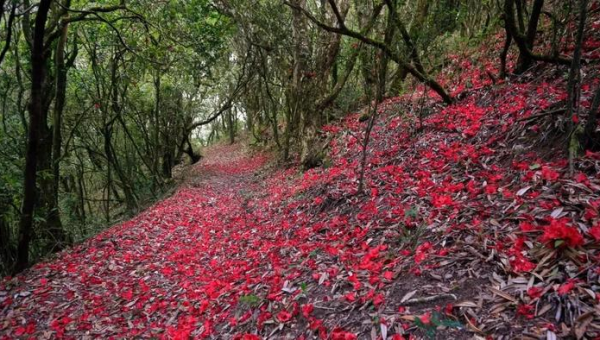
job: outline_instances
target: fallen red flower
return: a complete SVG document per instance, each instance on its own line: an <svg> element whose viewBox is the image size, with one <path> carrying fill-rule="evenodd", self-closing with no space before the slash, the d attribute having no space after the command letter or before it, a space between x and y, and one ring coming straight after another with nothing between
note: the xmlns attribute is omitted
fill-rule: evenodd
<svg viewBox="0 0 600 340"><path fill-rule="evenodd" d="M574 227L568 225L568 220L564 219L552 219L549 226L545 227L544 232L541 238L541 242L545 243L554 248L558 248L566 246L569 247L576 247L584 244L584 240L579 230Z"/></svg>
<svg viewBox="0 0 600 340"><path fill-rule="evenodd" d="M290 321L292 318L292 314L286 311L282 311L277 314L277 318L280 322L284 323Z"/></svg>
<svg viewBox="0 0 600 340"><path fill-rule="evenodd" d="M332 331L331 336L331 340L356 340L357 336L353 333L347 332L340 328L336 328Z"/></svg>
<svg viewBox="0 0 600 340"><path fill-rule="evenodd" d="M535 310L534 306L526 304L522 304L518 306L517 310L517 314L522 316L528 319L533 319L535 316Z"/></svg>

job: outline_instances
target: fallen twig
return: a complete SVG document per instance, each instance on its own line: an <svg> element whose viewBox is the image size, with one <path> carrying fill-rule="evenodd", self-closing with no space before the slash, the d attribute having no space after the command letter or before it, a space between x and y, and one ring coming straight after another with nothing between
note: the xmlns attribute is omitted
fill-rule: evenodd
<svg viewBox="0 0 600 340"><path fill-rule="evenodd" d="M441 295L436 295L432 296L417 298L408 300L403 303L403 305L410 305L422 303L431 302L447 298L451 298L455 300L459 299L453 294L439 294Z"/></svg>

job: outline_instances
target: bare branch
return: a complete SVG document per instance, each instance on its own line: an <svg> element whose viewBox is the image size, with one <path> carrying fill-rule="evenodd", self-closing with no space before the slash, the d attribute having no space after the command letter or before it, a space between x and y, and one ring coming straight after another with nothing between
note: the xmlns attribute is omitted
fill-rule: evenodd
<svg viewBox="0 0 600 340"><path fill-rule="evenodd" d="M246 86L250 79L251 78L246 75L248 60L250 53L247 53L243 64L242 71L238 78L236 86L234 90L226 101L222 104L220 108L208 118L204 120L192 123L191 125L187 127L188 134L193 130L198 127L208 124L215 120L224 113L228 110L233 107L233 102L242 89Z"/></svg>
<svg viewBox="0 0 600 340"><path fill-rule="evenodd" d="M16 2L13 2L7 23L7 32L5 40L5 44L1 52L0 53L0 64L2 63L8 50L9 49L12 38L13 28L13 24L15 16L16 6Z"/></svg>
<svg viewBox="0 0 600 340"><path fill-rule="evenodd" d="M417 79L425 84L438 93L445 103L449 104L453 102L453 98L448 94L442 86L433 79L419 71L417 68L392 51L390 47L383 42L370 38L364 34L350 29L342 25L338 22L339 27L332 27L316 19L310 12L303 8L295 5L286 0L284 0L284 3L291 8L301 11L308 19L319 27L330 32L351 37L361 41L366 44L373 46L381 50L392 60L404 68Z"/></svg>
<svg viewBox="0 0 600 340"><path fill-rule="evenodd" d="M338 23L339 26L343 28L345 28L345 21L340 12L338 8L337 7L337 3L336 5L335 0L329 0L329 3L335 16L336 16Z"/></svg>
<svg viewBox="0 0 600 340"><path fill-rule="evenodd" d="M506 0L504 8L505 13L505 22L506 28L517 44L521 53L525 54L533 60L565 65L571 65L572 60L559 56L536 55L529 47L527 43L527 37L517 28L514 10L514 0Z"/></svg>

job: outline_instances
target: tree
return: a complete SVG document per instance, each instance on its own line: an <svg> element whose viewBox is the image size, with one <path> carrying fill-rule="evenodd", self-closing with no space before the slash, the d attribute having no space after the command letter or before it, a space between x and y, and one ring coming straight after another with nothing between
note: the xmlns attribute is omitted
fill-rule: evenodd
<svg viewBox="0 0 600 340"><path fill-rule="evenodd" d="M337 27L332 26L320 21L308 11L301 7L291 4L291 6L300 10L314 23L323 29L330 32L351 37L359 40L368 45L374 46L384 52L388 58L407 70L407 72L436 92L440 96L444 102L449 104L453 102L453 99L439 83L427 74L420 71L422 68L420 64L415 62L416 58L412 57L412 63L408 61L402 56L394 52L391 47L380 41L371 38L347 27L344 20L341 16L336 15L337 21ZM339 13L338 7L334 0L329 0L328 2L334 13ZM386 4L389 10L395 10L387 0Z"/></svg>
<svg viewBox="0 0 600 340"><path fill-rule="evenodd" d="M587 15L588 0L580 0L579 15L579 21L575 44L575 48L569 74L569 78L567 88L568 97L567 106L567 116L569 119L569 133L570 137L569 146L569 168L571 176L574 174L574 159L579 151L579 145L580 135L584 132L582 126L575 126L575 123L578 119L580 108L581 70L581 61L583 44Z"/></svg>
<svg viewBox="0 0 600 340"><path fill-rule="evenodd" d="M46 76L44 52L44 41L46 30L46 24L52 0L41 0L36 13L33 40L33 46L31 54L32 65L31 70L31 99L29 107L29 128L24 179L23 200L19 225L19 237L17 255L15 267L15 271L22 271L29 263L29 246L32 236L34 208L36 199L37 161L38 148L41 141L41 126L45 123L43 120L43 88Z"/></svg>
<svg viewBox="0 0 600 340"><path fill-rule="evenodd" d="M1 112L4 130L10 133L0 138L2 144L22 133L27 133L25 158L15 157L14 162L3 159L1 163L16 167L23 161L24 172L14 175L25 185L21 188L7 181L11 194L0 200L2 208L20 205L19 214L8 212L0 216L0 243L7 251L0 254L5 270L25 268L33 259L64 247L74 238L88 237L100 223L111 223L115 217L137 211L142 200L153 197L170 185L171 170L186 153L194 163L201 157L193 148L192 134L202 116L199 112L210 106L212 93L205 97L201 94L218 82L211 75L225 55L224 45L231 25L211 2L203 0L167 3L158 7L135 2L127 8L124 3L108 1L99 6L76 3L77 7L68 0L2 3L0 22L9 29L1 37L3 42L1 55L3 62L1 89L5 96ZM20 54L28 49L32 58L22 65ZM75 210L73 214L60 214L65 207ZM28 116L20 109L29 101ZM89 216L100 216L100 210L104 213L104 222ZM147 84L153 84L153 96L147 90ZM22 77L24 71L30 72L32 77ZM36 17L32 28L30 17ZM18 112L18 121L11 119ZM19 227L12 222L19 218Z"/></svg>
<svg viewBox="0 0 600 340"><path fill-rule="evenodd" d="M556 55L542 55L534 53L533 50L538 27L539 20L544 4L544 0L535 0L532 7L530 16L527 22L527 28L525 32L525 21L524 17L525 13L524 4L521 0L505 0L504 5L504 18L507 36L504 51L501 56L502 64L505 65L506 53L510 44L511 40L514 40L519 50L519 55L518 64L515 72L518 74L525 72L531 65L533 61L540 61L566 65L570 65L572 60ZM515 9L516 7L517 17L515 15Z"/></svg>
<svg viewBox="0 0 600 340"><path fill-rule="evenodd" d="M16 15L16 11L18 3L16 1L12 1L8 11L6 9L6 0L0 0L0 23L4 21L6 32L4 39L4 44L0 52L0 65L1 65L8 51L9 51L10 45L13 39L13 26Z"/></svg>

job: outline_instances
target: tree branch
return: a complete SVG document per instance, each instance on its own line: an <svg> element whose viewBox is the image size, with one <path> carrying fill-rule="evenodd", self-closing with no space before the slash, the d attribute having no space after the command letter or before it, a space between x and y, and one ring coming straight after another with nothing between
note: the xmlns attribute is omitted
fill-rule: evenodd
<svg viewBox="0 0 600 340"><path fill-rule="evenodd" d="M433 79L423 73L419 72L417 68L392 51L390 47L383 42L370 38L360 33L347 28L343 23L338 22L338 27L333 27L321 22L313 16L310 12L285 0L284 3L288 6L302 12L308 19L319 27L330 32L351 37L361 41L366 44L373 46L383 51L388 57L399 65L405 68L414 77L428 86L441 96L441 97L445 103L449 104L453 103L453 99L445 90L442 86Z"/></svg>
<svg viewBox="0 0 600 340"><path fill-rule="evenodd" d="M520 52L523 53L532 59L538 61L546 62L564 65L571 65L572 60L559 56L536 55L529 47L527 43L527 37L520 31L515 22L514 5L514 0L506 0L504 9L505 13L505 22L507 31L510 33L517 44Z"/></svg>
<svg viewBox="0 0 600 340"><path fill-rule="evenodd" d="M361 42L360 46L357 47L353 52L350 57L344 74L339 82L337 82L332 91L323 98L317 102L316 106L318 110L322 110L331 104L337 97L345 85L351 74L354 68L356 61L364 43ZM383 4L381 4L374 8L373 13L368 23L365 27L362 34L367 36L374 26L377 18L383 8ZM334 11L338 13L340 11Z"/></svg>
<svg viewBox="0 0 600 340"><path fill-rule="evenodd" d="M5 44L1 52L0 53L0 65L4 59L6 54L9 49L12 37L13 29L13 24L15 16L16 6L17 2L13 2L9 16L7 24L7 32L5 40Z"/></svg>
<svg viewBox="0 0 600 340"><path fill-rule="evenodd" d="M227 100L223 103L219 109L208 118L201 121L195 122L189 125L186 130L189 132L186 135L197 127L209 124L210 123L215 120L233 106L233 102L236 97L241 90L246 86L250 79L250 77L246 77L247 62L250 55L250 53L247 53L243 64L242 71L238 79L236 87L232 93Z"/></svg>

